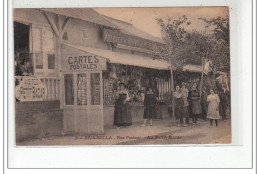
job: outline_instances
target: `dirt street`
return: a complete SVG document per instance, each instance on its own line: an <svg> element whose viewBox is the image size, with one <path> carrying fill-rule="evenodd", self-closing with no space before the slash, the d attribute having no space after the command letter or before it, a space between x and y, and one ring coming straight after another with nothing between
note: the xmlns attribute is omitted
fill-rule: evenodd
<svg viewBox="0 0 260 174"><path fill-rule="evenodd" d="M217 128L214 123L213 126L210 126L209 121L203 121L201 120L199 125L190 125L186 127L178 127L172 124L172 120L168 119L160 120L154 121L153 126L148 125L144 127L139 126L143 123L136 124L129 127L119 129L115 128L105 129L105 133L102 135L69 135L53 137L48 137L40 139L36 139L17 143L18 146L52 146L59 145L57 146L70 145L143 145L150 144L148 145L173 144L227 144L231 142L231 120L224 121L220 121Z"/></svg>

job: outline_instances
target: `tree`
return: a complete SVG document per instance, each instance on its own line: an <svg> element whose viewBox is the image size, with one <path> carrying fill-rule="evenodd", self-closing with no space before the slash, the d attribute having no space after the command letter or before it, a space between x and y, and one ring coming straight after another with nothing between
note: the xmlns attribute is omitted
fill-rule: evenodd
<svg viewBox="0 0 260 174"><path fill-rule="evenodd" d="M190 21L189 23L185 15L176 20L172 17L167 18L166 22L160 18L157 18L157 21L161 28L162 37L166 44L166 46L161 48L159 51L157 49L157 53L160 57L161 58L172 62L174 69L181 69L184 63L185 63L185 59L183 59L183 53L185 50L186 45L185 42L188 33L185 28L185 26L190 25Z"/></svg>
<svg viewBox="0 0 260 174"><path fill-rule="evenodd" d="M216 39L212 32L211 33L201 32L195 31L197 30L188 31L184 28L191 24L185 16L184 16L176 20L171 19L173 18L168 18L166 22L161 19L156 19L161 27L163 38L167 44L164 52L159 55L166 57L164 58L170 60L174 66L175 70L175 74L180 75L184 73L182 70L184 65L189 64L193 64L202 65L205 59L211 59L213 51L215 54L216 46ZM204 80L204 84L210 88L215 88L216 86L214 79L213 81L214 75L205 77L203 81L201 81L201 86ZM172 50L170 56L169 54L170 50ZM201 80L203 79L201 76Z"/></svg>
<svg viewBox="0 0 260 174"><path fill-rule="evenodd" d="M210 20L205 19L201 18L198 18L202 20L206 23L206 28L211 28L211 30L216 39L225 44L229 46L229 40L230 42L229 33L229 19L227 15L225 18L219 17L210 19Z"/></svg>
<svg viewBox="0 0 260 174"><path fill-rule="evenodd" d="M178 19L174 19L173 17L170 17L165 21L161 19L156 19L161 28L162 37L166 44L164 47L158 47L155 51L159 58L169 61L172 65L175 72L181 73L184 65L187 64L197 64L201 65L205 58L210 59L213 63L214 71L229 71L229 22L228 18L220 18L220 17L208 20L200 18L202 20L206 23L205 27L209 29L209 32L188 31L186 29L187 25L191 24L188 20L186 16L183 16ZM204 84L212 88L216 88L214 72L212 76L208 76L204 80ZM171 74L172 79L172 86L174 86L173 79L173 75ZM203 81L201 81L202 86ZM201 80L203 79L201 76ZM172 74L173 72L171 69Z"/></svg>
<svg viewBox="0 0 260 174"><path fill-rule="evenodd" d="M202 59L207 57L209 53L209 52L214 44L214 41L211 36L205 33L200 32L193 30L187 34L186 41L186 48L184 53L183 51L185 62L188 63L193 64L197 64L201 65L202 63Z"/></svg>
<svg viewBox="0 0 260 174"><path fill-rule="evenodd" d="M161 19L156 19L161 28L162 37L167 45L157 53L160 55L160 58L168 60L171 59L172 63L174 66L175 70L181 70L185 64L197 64L201 65L202 61L202 58L206 56L211 48L213 51L215 43L214 37L210 34L200 32L193 30L188 32L185 28L186 26L191 24L185 16L178 19L168 18L165 22ZM170 51L171 49L171 53L169 53Z"/></svg>
<svg viewBox="0 0 260 174"><path fill-rule="evenodd" d="M161 19L156 19L161 28L162 36L167 46L162 48L158 51L157 49L157 54L160 58L168 60L171 59L172 62L175 69L181 70L184 64L190 63L201 64L201 59L208 53L208 58L212 61L216 72L217 71L230 72L230 49L229 26L229 18L227 17L224 18L220 17L210 19L206 19L200 18L199 19L204 21L206 25L204 27L208 29L208 33L204 33L196 31L190 31L188 32L185 28L186 26L191 24L188 20L186 16L183 16L178 19L174 19L173 17L170 17L165 21Z"/></svg>
<svg viewBox="0 0 260 174"><path fill-rule="evenodd" d="M175 110L174 107L174 98L173 94L174 88L173 90L174 84L173 73L173 69L182 69L183 61L181 54L184 51L185 47L185 40L187 33L187 32L184 27L186 25L190 25L190 21L189 23L186 16L183 16L176 20L171 17L168 18L166 22L161 19L158 18L157 21L160 26L164 41L165 41L166 45L165 47L158 47L161 49L156 49L155 51L157 55L159 55L160 58L165 59L170 62L171 65L170 70L171 74L172 98L172 103L173 119L174 117Z"/></svg>
<svg viewBox="0 0 260 174"><path fill-rule="evenodd" d="M213 62L216 71L230 72L230 37L229 30L230 32L229 23L229 19L227 15L225 18L221 17L213 18L208 20L208 19L199 18L199 19L204 21L206 25L206 27L213 36L215 40L215 43L213 48L211 52L211 57L210 57Z"/></svg>

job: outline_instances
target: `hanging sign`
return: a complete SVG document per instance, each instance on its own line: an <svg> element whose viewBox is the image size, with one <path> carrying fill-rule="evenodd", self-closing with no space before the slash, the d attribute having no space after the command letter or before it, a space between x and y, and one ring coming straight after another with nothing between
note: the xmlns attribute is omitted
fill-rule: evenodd
<svg viewBox="0 0 260 174"><path fill-rule="evenodd" d="M20 83L15 89L15 94L17 99L22 102L27 101L42 101L46 99L47 99L47 89L46 87L39 78L33 77L23 77L22 81Z"/></svg>
<svg viewBox="0 0 260 174"><path fill-rule="evenodd" d="M106 59L88 53L84 53L82 54L75 54L63 55L62 60L62 67L63 71L91 71L102 70L106 70Z"/></svg>

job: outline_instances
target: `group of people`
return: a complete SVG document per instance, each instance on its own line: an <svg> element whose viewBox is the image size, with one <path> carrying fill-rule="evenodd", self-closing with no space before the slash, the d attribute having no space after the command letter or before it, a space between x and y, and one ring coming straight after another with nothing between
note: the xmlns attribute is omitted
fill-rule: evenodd
<svg viewBox="0 0 260 174"><path fill-rule="evenodd" d="M197 125L199 124L198 121L199 118L205 120L210 120L210 125L212 126L214 120L217 127L218 125L218 121L221 117L219 116L221 115L223 120L227 119L226 114L227 105L229 104L228 97L228 91L224 88L219 92L219 96L213 89L210 89L210 93L208 94L206 89L204 86L201 95L196 82L193 84L190 91L186 88L186 83L182 82L181 88L178 84L175 91L173 95L174 96L175 112L175 116L178 121L178 125L181 126L181 125L186 126L190 123L190 119L192 124ZM132 119L129 108L129 100L131 99L124 83L119 83L119 89L116 93L116 98L114 114L114 125L118 127L123 127L132 125ZM144 123L140 126L146 126L148 121L152 127L153 121L156 117L157 99L154 90L150 87L148 87L143 101L144 107L144 114L143 112Z"/></svg>
<svg viewBox="0 0 260 174"><path fill-rule="evenodd" d="M15 75L18 76L33 76L33 68L31 60L29 57L29 55L22 53L24 54L20 54L16 53L15 56Z"/></svg>
<svg viewBox="0 0 260 174"><path fill-rule="evenodd" d="M116 98L114 114L114 125L118 127L118 128L132 125L132 119L129 108L129 103L127 102L131 99L124 83L120 83L119 85L119 89L116 93ZM153 123L152 120L156 118L156 109L157 101L156 96L154 90L150 87L148 87L143 101L145 109L144 110L143 119L144 117L144 123L140 126L146 126L148 119L150 122L151 127Z"/></svg>
<svg viewBox="0 0 260 174"><path fill-rule="evenodd" d="M214 120L217 127L218 125L218 120L221 119L221 115L223 120L227 120L226 113L227 105L229 104L228 97L228 91L224 88L223 87L221 91L219 91L219 95L212 89L210 89L210 91L209 96L206 89L204 86L201 95L196 82L193 84L190 91L186 88L186 85L183 81L181 88L177 85L174 93L175 111L175 116L178 121L178 125L181 126L179 125L187 126L187 124L189 124L191 118L192 120L192 124L194 124L198 125L198 119L200 118L204 120L210 120L211 127Z"/></svg>

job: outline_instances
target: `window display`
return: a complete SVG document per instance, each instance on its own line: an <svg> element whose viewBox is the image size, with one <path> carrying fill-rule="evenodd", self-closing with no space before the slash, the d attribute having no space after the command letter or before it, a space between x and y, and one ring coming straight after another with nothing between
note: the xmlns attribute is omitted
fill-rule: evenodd
<svg viewBox="0 0 260 174"><path fill-rule="evenodd" d="M114 104L114 98L115 92L118 88L118 84L122 82L125 84L131 98L130 102L138 102L142 103L146 92L146 87L152 87L158 99L163 100L169 100L170 88L170 84L169 77L164 74L165 73L160 73L156 70L127 65L114 64L112 63L108 65L108 72L106 72L109 76L103 77L104 103L105 105Z"/></svg>
<svg viewBox="0 0 260 174"><path fill-rule="evenodd" d="M90 76L91 82L91 104L94 105L100 105L100 74L98 73L91 73L91 78Z"/></svg>
<svg viewBox="0 0 260 174"><path fill-rule="evenodd" d="M114 96L115 90L114 91L115 87L115 83L113 79L103 79L103 89L104 105L106 105L113 104L115 99L115 94Z"/></svg>
<svg viewBox="0 0 260 174"><path fill-rule="evenodd" d="M77 77L77 92L78 96L77 103L79 105L87 105L87 79L86 74L78 74Z"/></svg>

